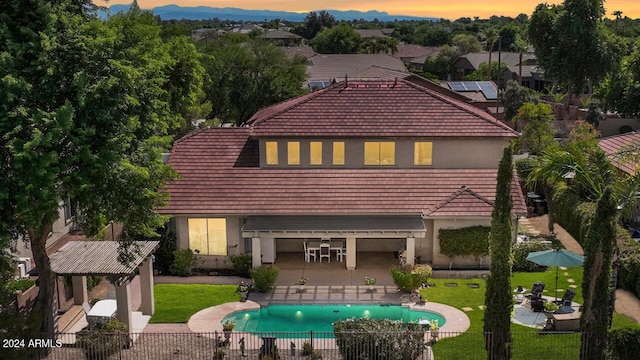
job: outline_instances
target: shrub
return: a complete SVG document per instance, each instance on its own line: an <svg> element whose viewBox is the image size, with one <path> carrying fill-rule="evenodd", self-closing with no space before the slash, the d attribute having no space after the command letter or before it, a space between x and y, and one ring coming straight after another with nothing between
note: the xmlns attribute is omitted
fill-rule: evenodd
<svg viewBox="0 0 640 360"><path fill-rule="evenodd" d="M618 272L617 286L633 293L637 296L640 296L640 244L632 241L628 241L620 245L620 256Z"/></svg>
<svg viewBox="0 0 640 360"><path fill-rule="evenodd" d="M408 360L415 359L422 356L424 349L424 330L419 324L385 319L374 319L362 318L345 320L334 323L334 331L338 348L343 359L348 360L371 359Z"/></svg>
<svg viewBox="0 0 640 360"><path fill-rule="evenodd" d="M18 290L24 291L35 285L35 281L34 280L26 279L21 279L23 280L12 281L8 283L7 288L7 289L9 293L13 293Z"/></svg>
<svg viewBox="0 0 640 360"><path fill-rule="evenodd" d="M302 346L302 349L300 353L301 356L308 356L313 354L313 348L310 342L305 340Z"/></svg>
<svg viewBox="0 0 640 360"><path fill-rule="evenodd" d="M279 271L278 267L272 266L264 266L251 270L251 276L253 280L254 286L258 292L265 293L270 291L277 278Z"/></svg>
<svg viewBox="0 0 640 360"><path fill-rule="evenodd" d="M96 286L103 280L103 276L87 276L87 290L90 291Z"/></svg>
<svg viewBox="0 0 640 360"><path fill-rule="evenodd" d="M512 249L513 263L512 272L538 272L545 271L546 267L542 266L530 261L526 260L526 258L530 252L540 251L547 250L550 248L547 244L542 243L538 241L532 241L513 245Z"/></svg>
<svg viewBox="0 0 640 360"><path fill-rule="evenodd" d="M390 268L391 275L396 286L403 292L409 293L414 291L419 288L422 284L427 283L432 274L432 268L428 265L412 265L414 266L394 267Z"/></svg>
<svg viewBox="0 0 640 360"><path fill-rule="evenodd" d="M241 254L239 255L234 255L230 256L230 260L233 268L239 275L247 278L251 276L252 262L252 258L251 254Z"/></svg>
<svg viewBox="0 0 640 360"><path fill-rule="evenodd" d="M122 322L118 320L111 320L104 324L98 323L92 324L77 334L77 343L84 350L86 359L105 359L122 349L130 347L130 341L126 325Z"/></svg>
<svg viewBox="0 0 640 360"><path fill-rule="evenodd" d="M481 226L472 226L458 229L440 229L438 235L440 245L441 253L451 258L458 256L464 257L469 256L478 257L488 255L489 251L489 242L488 238L491 227Z"/></svg>
<svg viewBox="0 0 640 360"><path fill-rule="evenodd" d="M166 227L164 227L156 231L161 234L159 247L154 254L155 257L154 268L163 274L167 274L171 273L171 267L174 262L174 252L177 248L177 238L175 232Z"/></svg>
<svg viewBox="0 0 640 360"><path fill-rule="evenodd" d="M610 332L609 334L607 348L608 354L607 359L625 360L632 360L637 359L638 355L640 352L640 330L636 329L618 329Z"/></svg>
<svg viewBox="0 0 640 360"><path fill-rule="evenodd" d="M196 267L198 262L195 253L190 249L184 249L180 250L175 250L173 253L174 257L174 261L171 266L170 269L171 274L178 276L188 276L192 275L192 270ZM198 252L196 249L196 253Z"/></svg>

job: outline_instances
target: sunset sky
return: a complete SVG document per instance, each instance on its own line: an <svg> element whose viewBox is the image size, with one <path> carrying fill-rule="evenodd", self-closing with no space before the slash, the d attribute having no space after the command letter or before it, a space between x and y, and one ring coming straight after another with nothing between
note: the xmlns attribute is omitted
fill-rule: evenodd
<svg viewBox="0 0 640 360"><path fill-rule="evenodd" d="M487 18L493 15L502 15L514 17L521 13L530 15L538 3L558 4L563 2L559 0L505 0L484 1L476 0L318 0L138 0L139 7L146 9L169 4L176 4L182 6L234 7L246 9L273 10L280 10L305 13L314 10L330 9L341 10L358 10L362 11L373 10L385 11L393 15L407 15L455 19L462 17L474 17ZM611 17L611 13L616 10L622 11L624 16L635 18L640 18L640 0L610 0L605 2L607 16ZM110 0L107 5L131 3L131 0ZM105 1L95 0L96 4L103 5Z"/></svg>

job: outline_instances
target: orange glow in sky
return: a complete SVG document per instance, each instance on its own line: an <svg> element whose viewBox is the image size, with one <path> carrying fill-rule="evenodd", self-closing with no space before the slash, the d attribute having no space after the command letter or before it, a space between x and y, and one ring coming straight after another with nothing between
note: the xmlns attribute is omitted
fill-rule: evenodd
<svg viewBox="0 0 640 360"><path fill-rule="evenodd" d="M185 6L233 7L252 10L275 10L305 13L314 10L330 9L341 10L358 10L362 11L373 10L385 11L392 15L407 15L453 19L477 16L483 20L493 15L514 17L522 13L531 15L538 3L559 4L564 1L558 0L500 0L492 1L468 0L348 0L207 0L138 0L139 7L146 9L171 4ZM606 16L611 17L612 12L618 10L622 11L624 16L632 18L640 18L640 0L610 0L605 2ZM121 4L130 4L132 0L109 0L105 5ZM101 5L105 4L103 0L95 0L96 4Z"/></svg>

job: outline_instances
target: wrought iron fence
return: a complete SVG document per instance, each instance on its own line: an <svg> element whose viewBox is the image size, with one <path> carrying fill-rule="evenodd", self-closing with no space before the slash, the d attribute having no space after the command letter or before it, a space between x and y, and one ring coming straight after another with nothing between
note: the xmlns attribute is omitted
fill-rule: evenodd
<svg viewBox="0 0 640 360"><path fill-rule="evenodd" d="M0 358L65 360L70 359L116 359L133 360L180 359L238 359L283 360L292 359L397 360L464 359L487 359L484 340L490 335L479 332L452 333L440 331L436 339L429 331L424 332L420 346L413 342L409 350L403 341L409 337L403 332L366 334L362 333L348 333L342 338L350 340L348 346L333 333L303 332L251 333L233 332L227 333L221 332L203 333L154 333L108 334L79 341L75 334L57 334L53 340L47 340L43 337L35 337L15 346L2 349ZM538 332L513 332L510 349L513 359L533 360L538 359L579 359L580 333ZM460 342L450 338L467 337L464 342L468 346L459 346Z"/></svg>

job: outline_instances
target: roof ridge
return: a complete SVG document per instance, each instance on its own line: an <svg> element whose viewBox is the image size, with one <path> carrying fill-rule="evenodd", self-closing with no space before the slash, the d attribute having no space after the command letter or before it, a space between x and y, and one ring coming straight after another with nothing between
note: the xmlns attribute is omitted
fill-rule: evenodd
<svg viewBox="0 0 640 360"><path fill-rule="evenodd" d="M469 104L459 101L452 101L456 99L450 98L447 96L434 91L425 91L430 89L421 86L404 79L399 80L414 88L425 93L435 97L457 108L475 116L491 124L499 127L514 134L519 136L520 134L516 131L512 129L498 119L492 116Z"/></svg>
<svg viewBox="0 0 640 360"><path fill-rule="evenodd" d="M424 215L430 215L442 208L458 197L464 193L467 193L486 203L491 206L493 206L496 204L485 197L477 193L469 188L465 185L461 185L463 186L458 190L449 195L449 196L439 203L432 209L431 209Z"/></svg>

